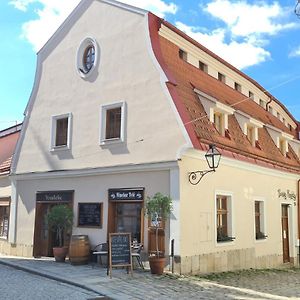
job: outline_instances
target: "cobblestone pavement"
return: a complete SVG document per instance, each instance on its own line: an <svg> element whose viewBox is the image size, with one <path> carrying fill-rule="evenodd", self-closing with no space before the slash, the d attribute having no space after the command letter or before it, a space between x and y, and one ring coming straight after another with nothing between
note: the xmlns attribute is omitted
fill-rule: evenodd
<svg viewBox="0 0 300 300"><path fill-rule="evenodd" d="M0 293L0 299L5 300L9 300L28 299L32 300L61 299L84 300L94 298L99 295L83 289L65 284L52 280L48 279L6 266L0 264L0 280L1 284Z"/></svg>
<svg viewBox="0 0 300 300"><path fill-rule="evenodd" d="M248 270L236 272L231 272L216 274L212 274L205 277L219 284L235 287L248 289L280 296L289 297L293 299L300 299L300 269L296 268L291 269L269 270Z"/></svg>
<svg viewBox="0 0 300 300"><path fill-rule="evenodd" d="M220 276L212 276L208 279L189 276L181 277L171 275L157 276L151 275L149 271L134 270L133 276L127 274L124 269L114 269L112 280L106 274L106 269L95 265L73 266L68 263L56 263L51 259L30 259L0 256L0 262L12 265L19 268L21 267L30 272L36 272L44 276L48 276L74 284L74 291L80 286L92 290L96 293L102 294L117 300L154 299L203 299L207 300L212 299L222 300L225 299L234 300L238 299L243 300L270 299L282 300L293 299L300 299L300 270L278 271L264 271L232 273L227 273ZM63 299L77 299L69 294ZM51 298L39 298L42 299L60 299L55 297ZM33 289L35 285L34 283L31 283ZM0 264L0 271L3 266ZM0 298L2 300L1 293Z"/></svg>

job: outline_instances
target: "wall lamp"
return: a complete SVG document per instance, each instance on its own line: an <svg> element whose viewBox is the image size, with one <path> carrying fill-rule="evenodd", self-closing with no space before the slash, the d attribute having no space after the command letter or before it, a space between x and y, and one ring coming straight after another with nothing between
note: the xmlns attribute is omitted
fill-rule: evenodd
<svg viewBox="0 0 300 300"><path fill-rule="evenodd" d="M297 0L297 1L294 11L296 15L300 18L300 0Z"/></svg>
<svg viewBox="0 0 300 300"><path fill-rule="evenodd" d="M210 144L209 147L209 149L205 155L206 160L208 165L210 169L208 170L200 171L196 171L189 173L189 182L193 185L197 185L206 174L211 172L215 172L219 165L220 159L221 159L221 155L219 151L217 150L215 145L214 144Z"/></svg>

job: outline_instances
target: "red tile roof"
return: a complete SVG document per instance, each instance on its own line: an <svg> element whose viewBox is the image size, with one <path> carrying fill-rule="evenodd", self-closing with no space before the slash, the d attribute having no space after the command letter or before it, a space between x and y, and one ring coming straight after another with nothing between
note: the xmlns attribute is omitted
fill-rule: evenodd
<svg viewBox="0 0 300 300"><path fill-rule="evenodd" d="M175 104L195 148L203 150L207 149L208 144L214 143L222 150L223 154L234 158L269 167L282 169L293 172L300 173L300 160L290 147L288 157L284 157L274 143L271 137L265 127L259 129L259 141L260 148L252 146L240 128L238 123L234 115L229 116L229 131L226 137L221 136L209 120L194 88L216 99L220 102L243 112L262 122L273 126L293 136L297 137L297 130L290 131L282 122L255 102L239 92L190 64L179 58L179 47L157 33L162 23L170 28L200 48L230 67L243 76L254 83L254 81L196 42L178 30L178 29L155 16L151 14L149 16L150 32L154 53L169 79L168 87Z"/></svg>
<svg viewBox="0 0 300 300"><path fill-rule="evenodd" d="M15 149L17 141L19 137L20 132L19 125L16 128L17 131L11 131L11 127L7 134L5 134L7 130L2 130L0 136L0 175L4 175L9 173L13 154L14 154Z"/></svg>

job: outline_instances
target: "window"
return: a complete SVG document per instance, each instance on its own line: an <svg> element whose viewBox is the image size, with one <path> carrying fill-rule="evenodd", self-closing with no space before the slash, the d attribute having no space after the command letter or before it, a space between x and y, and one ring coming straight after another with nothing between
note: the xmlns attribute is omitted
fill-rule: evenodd
<svg viewBox="0 0 300 300"><path fill-rule="evenodd" d="M266 108L266 102L261 99L259 101L259 105L264 108ZM250 97L250 96L249 95L249 97Z"/></svg>
<svg viewBox="0 0 300 300"><path fill-rule="evenodd" d="M281 113L277 112L277 117L280 121L281 117L280 114Z"/></svg>
<svg viewBox="0 0 300 300"><path fill-rule="evenodd" d="M225 75L219 72L218 73L218 80L224 83L225 83Z"/></svg>
<svg viewBox="0 0 300 300"><path fill-rule="evenodd" d="M208 66L204 63L200 61L199 62L199 69L206 73L208 72Z"/></svg>
<svg viewBox="0 0 300 300"><path fill-rule="evenodd" d="M83 62L84 70L87 72L89 72L93 66L95 61L95 47L92 45L88 45L88 46L85 50L83 57Z"/></svg>
<svg viewBox="0 0 300 300"><path fill-rule="evenodd" d="M121 132L120 133L121 127L121 107L117 107L119 108L108 109L106 112L106 130L105 139L111 139L120 138Z"/></svg>
<svg viewBox="0 0 300 300"><path fill-rule="evenodd" d="M9 214L10 210L9 201L0 201L0 238L6 238L8 237L9 219Z"/></svg>
<svg viewBox="0 0 300 300"><path fill-rule="evenodd" d="M247 125L247 137L250 142L252 146L255 146L256 141L255 134L255 128L253 126L249 125Z"/></svg>
<svg viewBox="0 0 300 300"><path fill-rule="evenodd" d="M183 51L185 50L179 49L179 56L182 60L187 61L187 52Z"/></svg>
<svg viewBox="0 0 300 300"><path fill-rule="evenodd" d="M253 92L249 91L249 98L253 100L254 99L254 95Z"/></svg>
<svg viewBox="0 0 300 300"><path fill-rule="evenodd" d="M224 118L224 114L223 114L219 112L214 112L214 123L215 127L217 130L221 135L225 135L225 131Z"/></svg>
<svg viewBox="0 0 300 300"><path fill-rule="evenodd" d="M77 55L76 66L78 72L81 77L85 79L89 77L94 71L98 63L100 56L100 50L95 39L93 38L87 37L89 38L86 38L81 42L77 51Z"/></svg>
<svg viewBox="0 0 300 300"><path fill-rule="evenodd" d="M100 145L111 143L118 142L123 142L125 133L125 102L120 102L115 104L103 105L101 106L100 119L101 122L100 127Z"/></svg>
<svg viewBox="0 0 300 300"><path fill-rule="evenodd" d="M232 241L233 239L231 236L232 231L231 228L231 202L230 197L226 196L218 195L216 198L216 220L217 238L217 242L221 242Z"/></svg>
<svg viewBox="0 0 300 300"><path fill-rule="evenodd" d="M264 226L264 202L262 201L255 201L255 234L256 240L263 239L265 239L266 238Z"/></svg>
<svg viewBox="0 0 300 300"><path fill-rule="evenodd" d="M52 134L51 143L51 148L52 150L59 149L69 149L70 147L71 122L71 113L52 117L52 131L51 136Z"/></svg>
<svg viewBox="0 0 300 300"><path fill-rule="evenodd" d="M287 142L284 138L280 138L279 141L279 149L284 156L286 156L287 150Z"/></svg>
<svg viewBox="0 0 300 300"><path fill-rule="evenodd" d="M269 106L269 111L272 115L273 113L273 107Z"/></svg>
<svg viewBox="0 0 300 300"><path fill-rule="evenodd" d="M234 85L235 90L239 91L240 93L241 91L241 85L239 83L235 82Z"/></svg>

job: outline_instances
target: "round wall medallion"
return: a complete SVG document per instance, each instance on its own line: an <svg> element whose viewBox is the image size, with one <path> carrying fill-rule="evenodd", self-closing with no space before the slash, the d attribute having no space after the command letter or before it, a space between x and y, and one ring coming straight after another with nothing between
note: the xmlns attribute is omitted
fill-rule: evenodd
<svg viewBox="0 0 300 300"><path fill-rule="evenodd" d="M86 78L90 76L93 72L98 62L99 56L99 51L96 40L92 38L88 37L83 40L80 44L79 49L78 47L77 54L76 67L79 74L82 78Z"/></svg>

